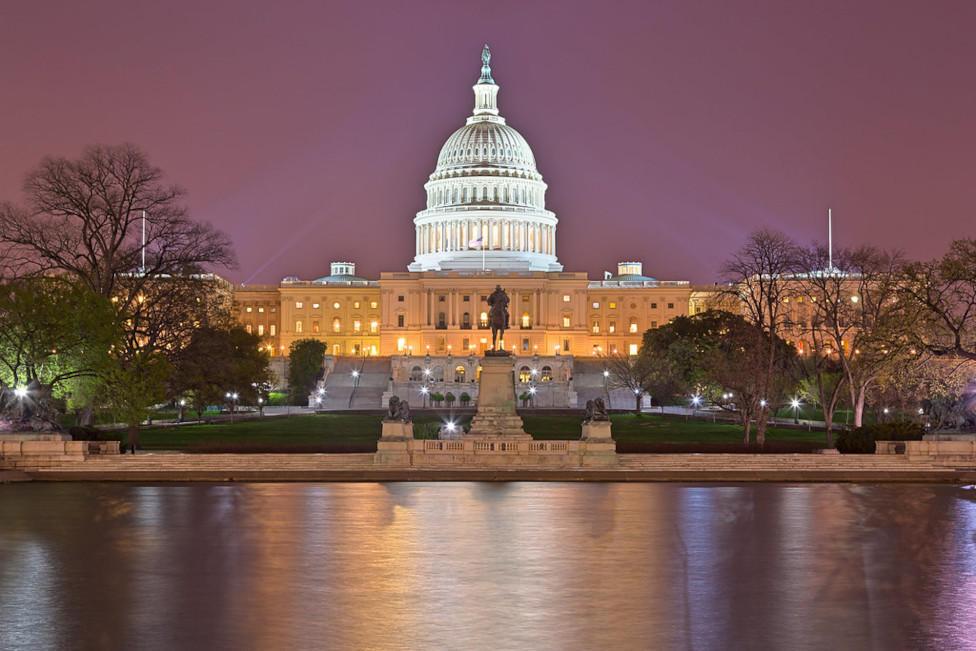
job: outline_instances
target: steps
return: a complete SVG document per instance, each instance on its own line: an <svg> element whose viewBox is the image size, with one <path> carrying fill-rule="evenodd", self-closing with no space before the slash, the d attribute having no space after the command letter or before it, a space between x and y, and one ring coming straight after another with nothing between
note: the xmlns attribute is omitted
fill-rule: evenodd
<svg viewBox="0 0 976 651"><path fill-rule="evenodd" d="M325 393L319 399L319 403L311 405L320 410L375 409L384 408L382 397L388 386L391 370L389 357L341 357L336 359L333 368L326 378L324 387Z"/></svg>

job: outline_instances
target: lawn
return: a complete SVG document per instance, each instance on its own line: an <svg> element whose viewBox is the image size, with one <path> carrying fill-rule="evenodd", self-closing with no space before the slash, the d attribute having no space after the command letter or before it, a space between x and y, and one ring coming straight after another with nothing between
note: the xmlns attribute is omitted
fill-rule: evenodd
<svg viewBox="0 0 976 651"><path fill-rule="evenodd" d="M164 429L145 429L141 435L141 446L147 450L193 450L210 451L239 449L243 451L317 451L346 452L374 450L381 431L382 415L342 414L326 414L269 418L205 425L188 425ZM627 414L614 414L612 418L614 439L625 447L644 446L652 444L738 444L743 439L741 426L680 418L663 418L658 415L645 415L640 418ZM576 415L524 414L523 419L525 430L539 440L578 439L581 433L581 417ZM812 447L822 446L824 433L815 431L770 428L767 432L768 441L802 444ZM435 437L437 428L449 418L446 413L414 413L414 430L417 437ZM466 414L454 417L458 425L467 425L472 415Z"/></svg>

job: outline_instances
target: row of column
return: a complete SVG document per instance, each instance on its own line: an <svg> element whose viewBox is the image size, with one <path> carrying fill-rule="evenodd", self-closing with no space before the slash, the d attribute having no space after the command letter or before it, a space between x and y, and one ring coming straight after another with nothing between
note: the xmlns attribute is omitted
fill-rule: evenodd
<svg viewBox="0 0 976 651"><path fill-rule="evenodd" d="M427 289L422 291L426 326L431 327L437 326L439 313L443 311L445 315L445 322L451 329L462 324L462 316L465 311L469 313L473 330L477 328L481 312L489 309L481 305L479 292L470 293L452 290L446 294L447 299L442 307L438 297L444 294L432 289ZM510 319L509 328L520 328L523 312L529 312L531 326L536 329L546 327L549 321L549 302L546 298L553 292L549 290L525 290L511 289L509 293L510 300L509 309ZM469 296L469 300L467 310L462 304L462 296ZM525 294L529 296L528 307L522 299ZM491 289L486 288L483 293L490 293Z"/></svg>
<svg viewBox="0 0 976 651"><path fill-rule="evenodd" d="M416 250L418 255L443 251L479 250L469 245L471 240L482 237L482 247L488 250L507 250L531 252L552 255L554 250L555 226L551 225L510 220L453 220L419 225L416 230Z"/></svg>

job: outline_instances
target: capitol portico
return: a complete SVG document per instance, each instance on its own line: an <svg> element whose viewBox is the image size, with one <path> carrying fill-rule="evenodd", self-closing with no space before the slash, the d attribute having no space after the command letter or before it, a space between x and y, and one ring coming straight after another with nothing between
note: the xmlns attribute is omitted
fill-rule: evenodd
<svg viewBox="0 0 976 651"><path fill-rule="evenodd" d="M492 76L488 46L483 50L481 74L474 86L474 113L445 141L425 188L426 207L415 215L415 258L405 271L382 272L376 281L356 276L354 262L333 262L330 275L314 280L285 279L278 285L237 287L235 295L244 327L262 336L273 355L286 355L291 342L310 337L326 341L331 356L480 355L491 343L486 298L497 283L510 295L510 322L503 346L518 356L587 356L617 353L636 354L645 330L664 324L676 316L702 311L707 288L697 291L686 281L662 281L644 275L642 262L623 262L600 280L590 280L584 272L565 271L556 254L557 215L545 208L547 187L528 142L498 113L498 86Z"/></svg>

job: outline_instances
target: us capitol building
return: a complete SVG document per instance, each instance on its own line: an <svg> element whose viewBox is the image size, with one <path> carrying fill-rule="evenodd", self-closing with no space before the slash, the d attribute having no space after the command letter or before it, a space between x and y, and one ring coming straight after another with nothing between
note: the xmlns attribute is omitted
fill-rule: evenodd
<svg viewBox="0 0 976 651"><path fill-rule="evenodd" d="M273 356L286 355L291 343L304 337L324 340L333 359L373 357L390 358L387 374L394 378L402 365L408 375L415 366L406 358L463 358L479 356L491 343L486 298L498 284L511 298L509 330L505 333L504 347L520 358L550 359L549 369L566 368L566 379L572 375L572 359L616 353L636 354L644 331L666 323L675 316L702 311L709 291L697 291L686 281L664 281L644 276L641 262L620 262L616 274L590 281L585 272L566 271L556 255L557 216L544 204L547 187L528 142L498 113L498 87L491 75L489 50L485 45L480 78L474 86L474 113L445 141L425 188L426 207L415 215L415 257L405 271L382 272L378 280L358 277L353 262L332 262L329 275L312 280L287 277L278 285L237 286L234 292L244 328L260 335ZM447 379L472 380L474 375L458 374L456 365L438 364Z"/></svg>

